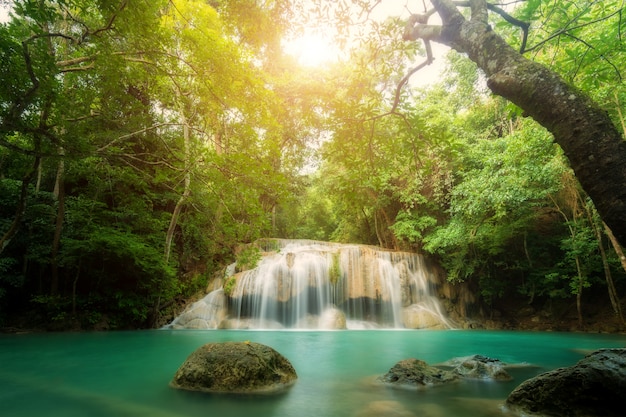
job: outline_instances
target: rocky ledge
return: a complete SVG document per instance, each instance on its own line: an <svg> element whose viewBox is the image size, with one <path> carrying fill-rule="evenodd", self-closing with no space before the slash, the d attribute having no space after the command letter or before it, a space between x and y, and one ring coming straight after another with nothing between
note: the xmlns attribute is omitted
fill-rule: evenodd
<svg viewBox="0 0 626 417"><path fill-rule="evenodd" d="M173 388L194 391L199 391L217 393L272 393L281 391L294 384L297 378L297 374L290 362L282 355L270 347L258 343L248 342L227 342L223 343L211 343L202 346L192 353L180 367L170 383Z"/></svg>

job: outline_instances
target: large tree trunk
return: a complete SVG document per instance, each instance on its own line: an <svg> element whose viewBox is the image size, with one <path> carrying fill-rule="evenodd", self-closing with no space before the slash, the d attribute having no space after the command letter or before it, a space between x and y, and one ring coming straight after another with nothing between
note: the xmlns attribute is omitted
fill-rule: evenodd
<svg viewBox="0 0 626 417"><path fill-rule="evenodd" d="M466 20L451 0L431 0L442 21L443 26L418 25L404 35L406 40L424 39L443 43L460 52L467 54L486 74L489 88L495 93L518 105L523 111L549 130L563 150L584 190L592 199L603 220L611 229L620 243L626 246L626 143L606 112L584 94L568 84L557 74L542 65L527 59L505 42L487 23L487 4L485 0L470 0L471 20Z"/></svg>

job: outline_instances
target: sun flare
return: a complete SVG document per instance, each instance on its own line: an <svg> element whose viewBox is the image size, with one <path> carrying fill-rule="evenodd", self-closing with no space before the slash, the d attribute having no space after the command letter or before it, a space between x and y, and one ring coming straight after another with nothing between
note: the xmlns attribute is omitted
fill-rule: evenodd
<svg viewBox="0 0 626 417"><path fill-rule="evenodd" d="M325 35L320 33L307 33L297 38L285 42L284 47L286 53L294 57L302 66L317 67L339 60L340 51L337 45Z"/></svg>

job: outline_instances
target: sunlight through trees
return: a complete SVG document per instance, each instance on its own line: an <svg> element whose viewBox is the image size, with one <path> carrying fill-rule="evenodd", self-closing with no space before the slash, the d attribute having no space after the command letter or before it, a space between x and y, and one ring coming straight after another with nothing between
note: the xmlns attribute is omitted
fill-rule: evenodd
<svg viewBox="0 0 626 417"><path fill-rule="evenodd" d="M624 195L622 160L625 106L623 4L619 1L529 1L512 6L479 0L469 2L293 1L158 0L147 2L75 0L46 1L16 0L0 25L0 305L0 326L12 310L28 311L33 322L45 316L64 326L88 327L105 322L112 328L157 326L188 297L202 290L233 258L240 245L265 237L303 238L372 244L386 248L421 251L443 266L450 281L470 283L488 309L504 297L522 297L532 303L555 299L575 299L582 318L585 297L610 295L613 308L619 315L625 272L620 262ZM488 39L481 46L470 40L472 31ZM559 102L550 92L565 91ZM436 47L438 41L459 52Z"/></svg>

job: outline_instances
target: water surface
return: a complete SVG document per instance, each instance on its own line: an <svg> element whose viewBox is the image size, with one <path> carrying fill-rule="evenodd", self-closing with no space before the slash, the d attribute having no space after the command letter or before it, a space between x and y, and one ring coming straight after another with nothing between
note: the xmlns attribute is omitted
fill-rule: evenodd
<svg viewBox="0 0 626 417"><path fill-rule="evenodd" d="M385 415L432 417L442 416L471 417L503 416L501 405L509 392L525 379L554 368L573 365L587 352L602 347L625 347L626 335L468 331L409 331L405 330L347 331L232 331L155 330L130 332L0 335L0 408L2 416L27 417L43 415L47 417L149 416L153 417L198 416L260 417L279 416L307 417L342 416L359 417ZM274 396L226 396L184 392L171 389L168 384L176 370L189 354L204 343L247 340L270 345L289 359L298 373L298 382L285 394ZM481 354L523 367L508 369L515 380L508 382L465 381L448 386L419 391L398 391L373 384L374 377L383 374L399 360L416 357L433 365L453 358Z"/></svg>

